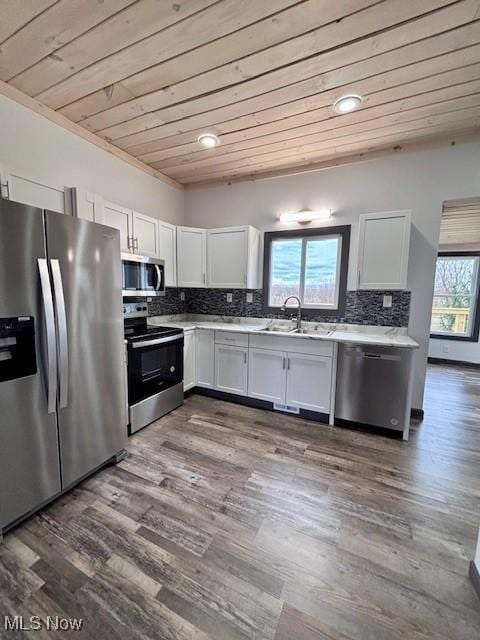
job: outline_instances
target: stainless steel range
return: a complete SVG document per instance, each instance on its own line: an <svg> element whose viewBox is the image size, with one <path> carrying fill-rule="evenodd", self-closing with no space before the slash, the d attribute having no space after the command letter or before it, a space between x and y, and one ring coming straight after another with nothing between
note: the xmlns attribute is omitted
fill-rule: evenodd
<svg viewBox="0 0 480 640"><path fill-rule="evenodd" d="M147 325L148 308L145 303L130 302L123 304L125 338L127 349L127 372L129 415L129 431L130 435L179 406L183 404L183 352L184 338L182 329Z"/></svg>

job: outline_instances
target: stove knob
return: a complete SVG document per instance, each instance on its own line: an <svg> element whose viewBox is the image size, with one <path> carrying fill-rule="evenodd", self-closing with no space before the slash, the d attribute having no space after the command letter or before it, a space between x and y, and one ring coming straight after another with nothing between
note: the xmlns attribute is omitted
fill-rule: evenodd
<svg viewBox="0 0 480 640"><path fill-rule="evenodd" d="M137 312L138 312L142 311L142 307L138 306L137 307Z"/></svg>
<svg viewBox="0 0 480 640"><path fill-rule="evenodd" d="M143 311L147 311L148 310L147 306L144 306L143 309Z"/></svg>

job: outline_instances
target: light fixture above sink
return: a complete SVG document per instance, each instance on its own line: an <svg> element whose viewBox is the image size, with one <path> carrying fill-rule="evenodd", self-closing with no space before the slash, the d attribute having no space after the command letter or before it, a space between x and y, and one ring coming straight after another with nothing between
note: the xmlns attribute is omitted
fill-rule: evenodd
<svg viewBox="0 0 480 640"><path fill-rule="evenodd" d="M324 208L325 209L312 210L307 208L294 212L290 212L282 213L279 217L281 223L290 223L294 222L299 223L308 223L317 220L328 220L332 214L332 210Z"/></svg>

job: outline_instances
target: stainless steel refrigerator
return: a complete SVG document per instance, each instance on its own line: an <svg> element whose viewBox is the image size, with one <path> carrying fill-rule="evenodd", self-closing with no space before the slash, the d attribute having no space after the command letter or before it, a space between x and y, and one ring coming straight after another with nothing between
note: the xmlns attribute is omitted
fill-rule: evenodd
<svg viewBox="0 0 480 640"><path fill-rule="evenodd" d="M0 537L12 525L69 488L108 461L116 461L123 454L126 438L126 404L119 231L102 225L0 199Z"/></svg>

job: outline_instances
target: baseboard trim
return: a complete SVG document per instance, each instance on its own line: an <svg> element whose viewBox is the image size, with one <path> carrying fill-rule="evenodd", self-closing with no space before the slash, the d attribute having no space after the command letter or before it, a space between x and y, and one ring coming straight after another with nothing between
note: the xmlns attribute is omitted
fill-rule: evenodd
<svg viewBox="0 0 480 640"><path fill-rule="evenodd" d="M480 368L480 363L468 362L450 359L439 358L433 357L428 357L428 364L453 365L466 367L473 368Z"/></svg>
<svg viewBox="0 0 480 640"><path fill-rule="evenodd" d="M474 561L470 561L469 568L469 576L476 592L478 597L480 598L480 573Z"/></svg>
<svg viewBox="0 0 480 640"><path fill-rule="evenodd" d="M329 414L301 409L299 414L293 414L289 412L285 412L279 411L273 408L273 403L259 399L227 393L212 389L201 387L195 387L190 390L191 392L221 400L255 408L259 408L291 417L297 417L316 422L325 423L329 423Z"/></svg>

